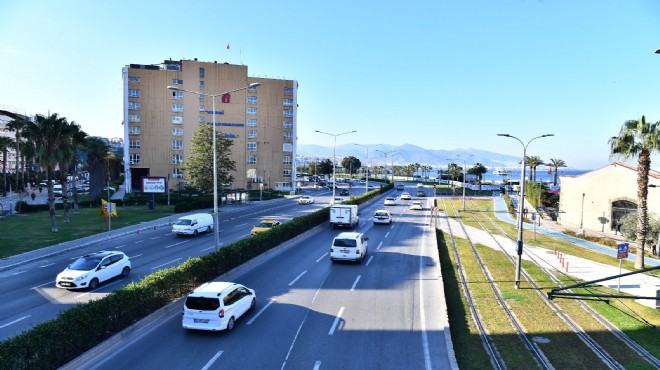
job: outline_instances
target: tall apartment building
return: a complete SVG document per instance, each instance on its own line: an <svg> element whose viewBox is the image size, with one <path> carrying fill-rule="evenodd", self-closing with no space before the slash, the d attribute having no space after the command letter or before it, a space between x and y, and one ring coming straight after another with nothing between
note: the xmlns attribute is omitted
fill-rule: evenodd
<svg viewBox="0 0 660 370"><path fill-rule="evenodd" d="M247 66L212 62L201 62L194 60L167 60L160 64L131 64L123 68L124 98L124 153L126 185L127 192L140 191L142 177L166 177L170 179L170 189L182 188L185 183L182 166L190 155L191 140L200 123L212 125L213 97L186 92L168 90L167 86L213 95L244 87L256 82L260 82L260 87L243 90L215 97L215 112L216 130L224 137L233 141L231 158L236 164L232 189L259 189L260 183L271 190L294 191L297 118L297 81L249 77Z"/></svg>

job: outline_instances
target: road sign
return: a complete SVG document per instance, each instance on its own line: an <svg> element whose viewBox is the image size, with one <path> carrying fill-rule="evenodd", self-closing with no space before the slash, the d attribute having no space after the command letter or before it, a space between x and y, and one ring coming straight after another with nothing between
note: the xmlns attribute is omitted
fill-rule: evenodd
<svg viewBox="0 0 660 370"><path fill-rule="evenodd" d="M617 259L625 259L628 257L629 249L629 244L627 243L622 243L617 245L618 247Z"/></svg>

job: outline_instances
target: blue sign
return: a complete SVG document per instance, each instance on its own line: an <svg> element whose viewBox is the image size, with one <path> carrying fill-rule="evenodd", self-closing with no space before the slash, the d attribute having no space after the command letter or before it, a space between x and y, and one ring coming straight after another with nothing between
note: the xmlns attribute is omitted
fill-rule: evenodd
<svg viewBox="0 0 660 370"><path fill-rule="evenodd" d="M223 115L224 113L223 109L222 111L215 111L215 114ZM208 114L213 114L213 111L204 111Z"/></svg>
<svg viewBox="0 0 660 370"><path fill-rule="evenodd" d="M620 259L624 259L628 257L629 249L629 244L627 243L622 243L617 245L618 249L617 258Z"/></svg>

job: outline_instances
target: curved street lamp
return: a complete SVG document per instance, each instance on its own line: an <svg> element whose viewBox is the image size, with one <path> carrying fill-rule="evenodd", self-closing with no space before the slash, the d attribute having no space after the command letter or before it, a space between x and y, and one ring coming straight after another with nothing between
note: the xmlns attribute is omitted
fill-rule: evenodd
<svg viewBox="0 0 660 370"><path fill-rule="evenodd" d="M210 94L194 91L182 89L175 86L167 86L168 91L169 90L185 92L201 96L208 96L212 97L212 107L213 111L212 113L213 135L212 141L213 159L213 181L214 225L215 251L219 251L219 232L218 209L218 199L217 188L218 184L216 138L216 121L215 117L216 113L215 97L251 88L255 88L261 85L259 82L255 82L243 87L216 94Z"/></svg>
<svg viewBox="0 0 660 370"><path fill-rule="evenodd" d="M535 137L529 140L526 144L518 138L509 134L497 134L497 136L510 137L520 142L523 147L523 154L521 164L521 171L520 188L518 206L518 217L517 224L518 230L517 251L517 258L515 278L515 288L518 289L520 285L521 263L523 247L523 214L525 190L524 182L525 178L526 161L526 151L529 144L534 140L540 138L554 136L554 134L546 134Z"/></svg>
<svg viewBox="0 0 660 370"><path fill-rule="evenodd" d="M331 205L334 205L335 199L336 177L336 168L335 164L336 160L336 140L337 136L345 135L346 134L358 132L355 130L342 133L336 134L329 133L318 130L315 130L315 132L324 134L335 137L334 138L333 155L333 183L332 196Z"/></svg>
<svg viewBox="0 0 660 370"><path fill-rule="evenodd" d="M385 151L377 150L375 150L383 154L386 158L386 162L387 164L387 159L388 157L392 157L399 154L398 151L394 150L386 152ZM392 159L392 163L391 172L392 176L391 183L394 184L394 170L393 157Z"/></svg>
<svg viewBox="0 0 660 370"><path fill-rule="evenodd" d="M367 148L367 153L366 157L368 162L369 160L369 148L375 146L379 146L383 144L373 144L369 145L359 144L355 143L355 145L365 147ZM368 188L369 170L369 166L367 162L366 181L365 188L365 192L368 192Z"/></svg>

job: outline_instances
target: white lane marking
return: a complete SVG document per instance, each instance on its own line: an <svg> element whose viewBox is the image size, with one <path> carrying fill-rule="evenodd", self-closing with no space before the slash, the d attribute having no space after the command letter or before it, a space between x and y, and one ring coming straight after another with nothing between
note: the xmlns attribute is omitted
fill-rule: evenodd
<svg viewBox="0 0 660 370"><path fill-rule="evenodd" d="M385 236L386 239L389 235L389 231L388 231Z"/></svg>
<svg viewBox="0 0 660 370"><path fill-rule="evenodd" d="M243 223L235 226L236 228L239 227L249 224L247 223Z"/></svg>
<svg viewBox="0 0 660 370"><path fill-rule="evenodd" d="M139 255L130 256L129 259L133 259L141 256L144 254L137 254Z"/></svg>
<svg viewBox="0 0 660 370"><path fill-rule="evenodd" d="M41 287L51 284L55 284L55 281L51 281L46 283L30 288L29 290L34 290Z"/></svg>
<svg viewBox="0 0 660 370"><path fill-rule="evenodd" d="M328 334L329 335L333 335L345 308L343 307L341 307Z"/></svg>
<svg viewBox="0 0 660 370"><path fill-rule="evenodd" d="M0 325L0 329L1 329L16 323L28 318L32 316L31 315L27 315L27 316L22 317L6 324L2 325Z"/></svg>
<svg viewBox="0 0 660 370"><path fill-rule="evenodd" d="M223 353L223 351L221 350L216 353L202 369L203 370L208 370Z"/></svg>
<svg viewBox="0 0 660 370"><path fill-rule="evenodd" d="M27 270L23 270L23 271L16 272L9 275L10 276L14 276L22 274L26 272L27 272Z"/></svg>
<svg viewBox="0 0 660 370"><path fill-rule="evenodd" d="M317 263L327 256L328 254L328 252L325 253L320 257L316 260Z"/></svg>
<svg viewBox="0 0 660 370"><path fill-rule="evenodd" d="M160 238L159 236L156 236L154 237L149 238L152 240Z"/></svg>
<svg viewBox="0 0 660 370"><path fill-rule="evenodd" d="M215 246L213 246L206 248L202 249L202 251L207 251L215 248Z"/></svg>
<svg viewBox="0 0 660 370"><path fill-rule="evenodd" d="M272 299L274 300L270 300L269 303L268 303L245 324L250 325L267 309L267 308L273 304L276 300Z"/></svg>
<svg viewBox="0 0 660 370"><path fill-rule="evenodd" d="M120 249L124 247L125 247L125 245L121 245L113 248L118 249Z"/></svg>
<svg viewBox="0 0 660 370"><path fill-rule="evenodd" d="M151 268L153 270L169 264L176 262L177 262L182 258L179 258L168 262Z"/></svg>
<svg viewBox="0 0 660 370"><path fill-rule="evenodd" d="M313 370L319 370L321 365L321 361L318 361L318 359L315 363Z"/></svg>
<svg viewBox="0 0 660 370"><path fill-rule="evenodd" d="M428 337L426 329L425 316L424 302L423 279L423 267L422 260L423 256L420 252L419 261L419 268L418 272L419 280L419 290L420 304L419 302L420 310L420 327L422 335L423 349L425 365L426 369L430 370L432 367L429 348Z"/></svg>
<svg viewBox="0 0 660 370"><path fill-rule="evenodd" d="M187 241L183 241L169 245L165 247L165 249L179 245L185 243L189 242L189 240L185 240Z"/></svg>
<svg viewBox="0 0 660 370"><path fill-rule="evenodd" d="M358 275L350 290L350 291L354 291L356 286L358 283L361 277L361 275Z"/></svg>
<svg viewBox="0 0 660 370"><path fill-rule="evenodd" d="M382 247L382 242L380 242L376 249L378 249L376 250L380 249L381 245Z"/></svg>
<svg viewBox="0 0 660 370"><path fill-rule="evenodd" d="M41 268L42 268L54 265L56 263L51 263L49 264L44 265L38 267Z"/></svg>
<svg viewBox="0 0 660 370"><path fill-rule="evenodd" d="M366 265L367 267L369 264L372 260L374 256L370 256L370 257L367 262Z"/></svg>
<svg viewBox="0 0 660 370"><path fill-rule="evenodd" d="M133 242L135 243L141 243L144 241L142 240L138 240L138 241Z"/></svg>
<svg viewBox="0 0 660 370"><path fill-rule="evenodd" d="M292 281L287 285L291 286L299 279L305 274L307 273L307 270L304 271L300 274Z"/></svg>

